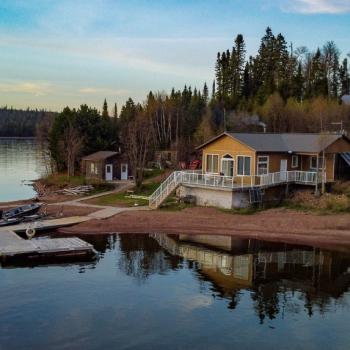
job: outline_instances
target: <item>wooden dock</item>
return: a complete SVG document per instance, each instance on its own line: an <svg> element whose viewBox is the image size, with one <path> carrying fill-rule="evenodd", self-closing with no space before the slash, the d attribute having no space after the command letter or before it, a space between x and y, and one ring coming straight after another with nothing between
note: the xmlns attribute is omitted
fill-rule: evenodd
<svg viewBox="0 0 350 350"><path fill-rule="evenodd" d="M87 221L93 218L86 216L73 216L71 217L61 218L55 219L41 220L36 222L30 223L22 223L7 227L12 231L18 233L24 233L29 228L34 228L37 232L42 231L53 230L61 227L65 227L70 226Z"/></svg>
<svg viewBox="0 0 350 350"><path fill-rule="evenodd" d="M23 239L14 232L9 230L0 230L0 260L4 260L16 258L20 258L61 257L71 257L91 255L95 253L94 248L92 245L76 237L68 238L43 238L28 240Z"/></svg>

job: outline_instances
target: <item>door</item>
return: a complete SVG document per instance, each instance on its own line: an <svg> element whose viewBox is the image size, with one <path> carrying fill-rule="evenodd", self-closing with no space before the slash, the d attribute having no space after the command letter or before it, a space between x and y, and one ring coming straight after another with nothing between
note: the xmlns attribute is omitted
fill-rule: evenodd
<svg viewBox="0 0 350 350"><path fill-rule="evenodd" d="M121 180L127 180L128 178L128 164L121 164Z"/></svg>
<svg viewBox="0 0 350 350"><path fill-rule="evenodd" d="M223 158L222 161L222 172L224 176L233 177L234 175L234 161L233 159L229 159Z"/></svg>
<svg viewBox="0 0 350 350"><path fill-rule="evenodd" d="M113 168L112 164L106 164L105 171L105 177L106 181L112 181L113 179Z"/></svg>
<svg viewBox="0 0 350 350"><path fill-rule="evenodd" d="M280 174L281 172L280 177L281 181L287 181L287 160L285 159L281 159L280 164Z"/></svg>

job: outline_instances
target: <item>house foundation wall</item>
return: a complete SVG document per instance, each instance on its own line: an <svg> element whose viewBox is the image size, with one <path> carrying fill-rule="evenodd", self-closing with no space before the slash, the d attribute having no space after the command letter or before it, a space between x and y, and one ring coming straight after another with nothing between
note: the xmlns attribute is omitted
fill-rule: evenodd
<svg viewBox="0 0 350 350"><path fill-rule="evenodd" d="M190 195L196 197L196 205L200 206L215 207L226 209L240 208L244 208L249 206L249 194L247 190L243 192L239 191L226 190L214 188L208 188L196 187L181 185L177 190L176 195L181 198Z"/></svg>

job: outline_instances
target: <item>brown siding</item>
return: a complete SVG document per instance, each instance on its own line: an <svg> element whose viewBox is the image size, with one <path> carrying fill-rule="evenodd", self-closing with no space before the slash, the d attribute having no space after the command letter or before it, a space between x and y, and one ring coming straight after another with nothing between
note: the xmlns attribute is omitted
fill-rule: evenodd
<svg viewBox="0 0 350 350"><path fill-rule="evenodd" d="M335 142L326 149L326 153L337 153L346 152L350 152L350 143L347 139L343 138L341 139L340 139Z"/></svg>
<svg viewBox="0 0 350 350"><path fill-rule="evenodd" d="M261 156L268 156L269 158L269 172L271 173L280 171L280 161L286 159L287 161L287 169L288 171L295 170L301 170L301 157L302 156L298 155L299 159L298 163L298 167L292 168L292 155L285 153L259 153L261 152L257 153L256 162L256 168L257 170L258 161L258 157Z"/></svg>

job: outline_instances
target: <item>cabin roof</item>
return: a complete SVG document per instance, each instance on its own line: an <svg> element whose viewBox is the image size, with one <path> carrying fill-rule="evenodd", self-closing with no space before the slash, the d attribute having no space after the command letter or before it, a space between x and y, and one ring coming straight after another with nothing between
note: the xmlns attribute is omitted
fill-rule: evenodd
<svg viewBox="0 0 350 350"><path fill-rule="evenodd" d="M200 149L215 141L225 135L237 140L259 152L293 152L318 153L332 144L339 139L345 136L341 134L297 133L231 133L225 132L221 134L198 147Z"/></svg>
<svg viewBox="0 0 350 350"><path fill-rule="evenodd" d="M82 158L82 160L97 161L105 160L111 157L115 156L119 154L118 152L110 151L99 151L94 153L93 153Z"/></svg>

